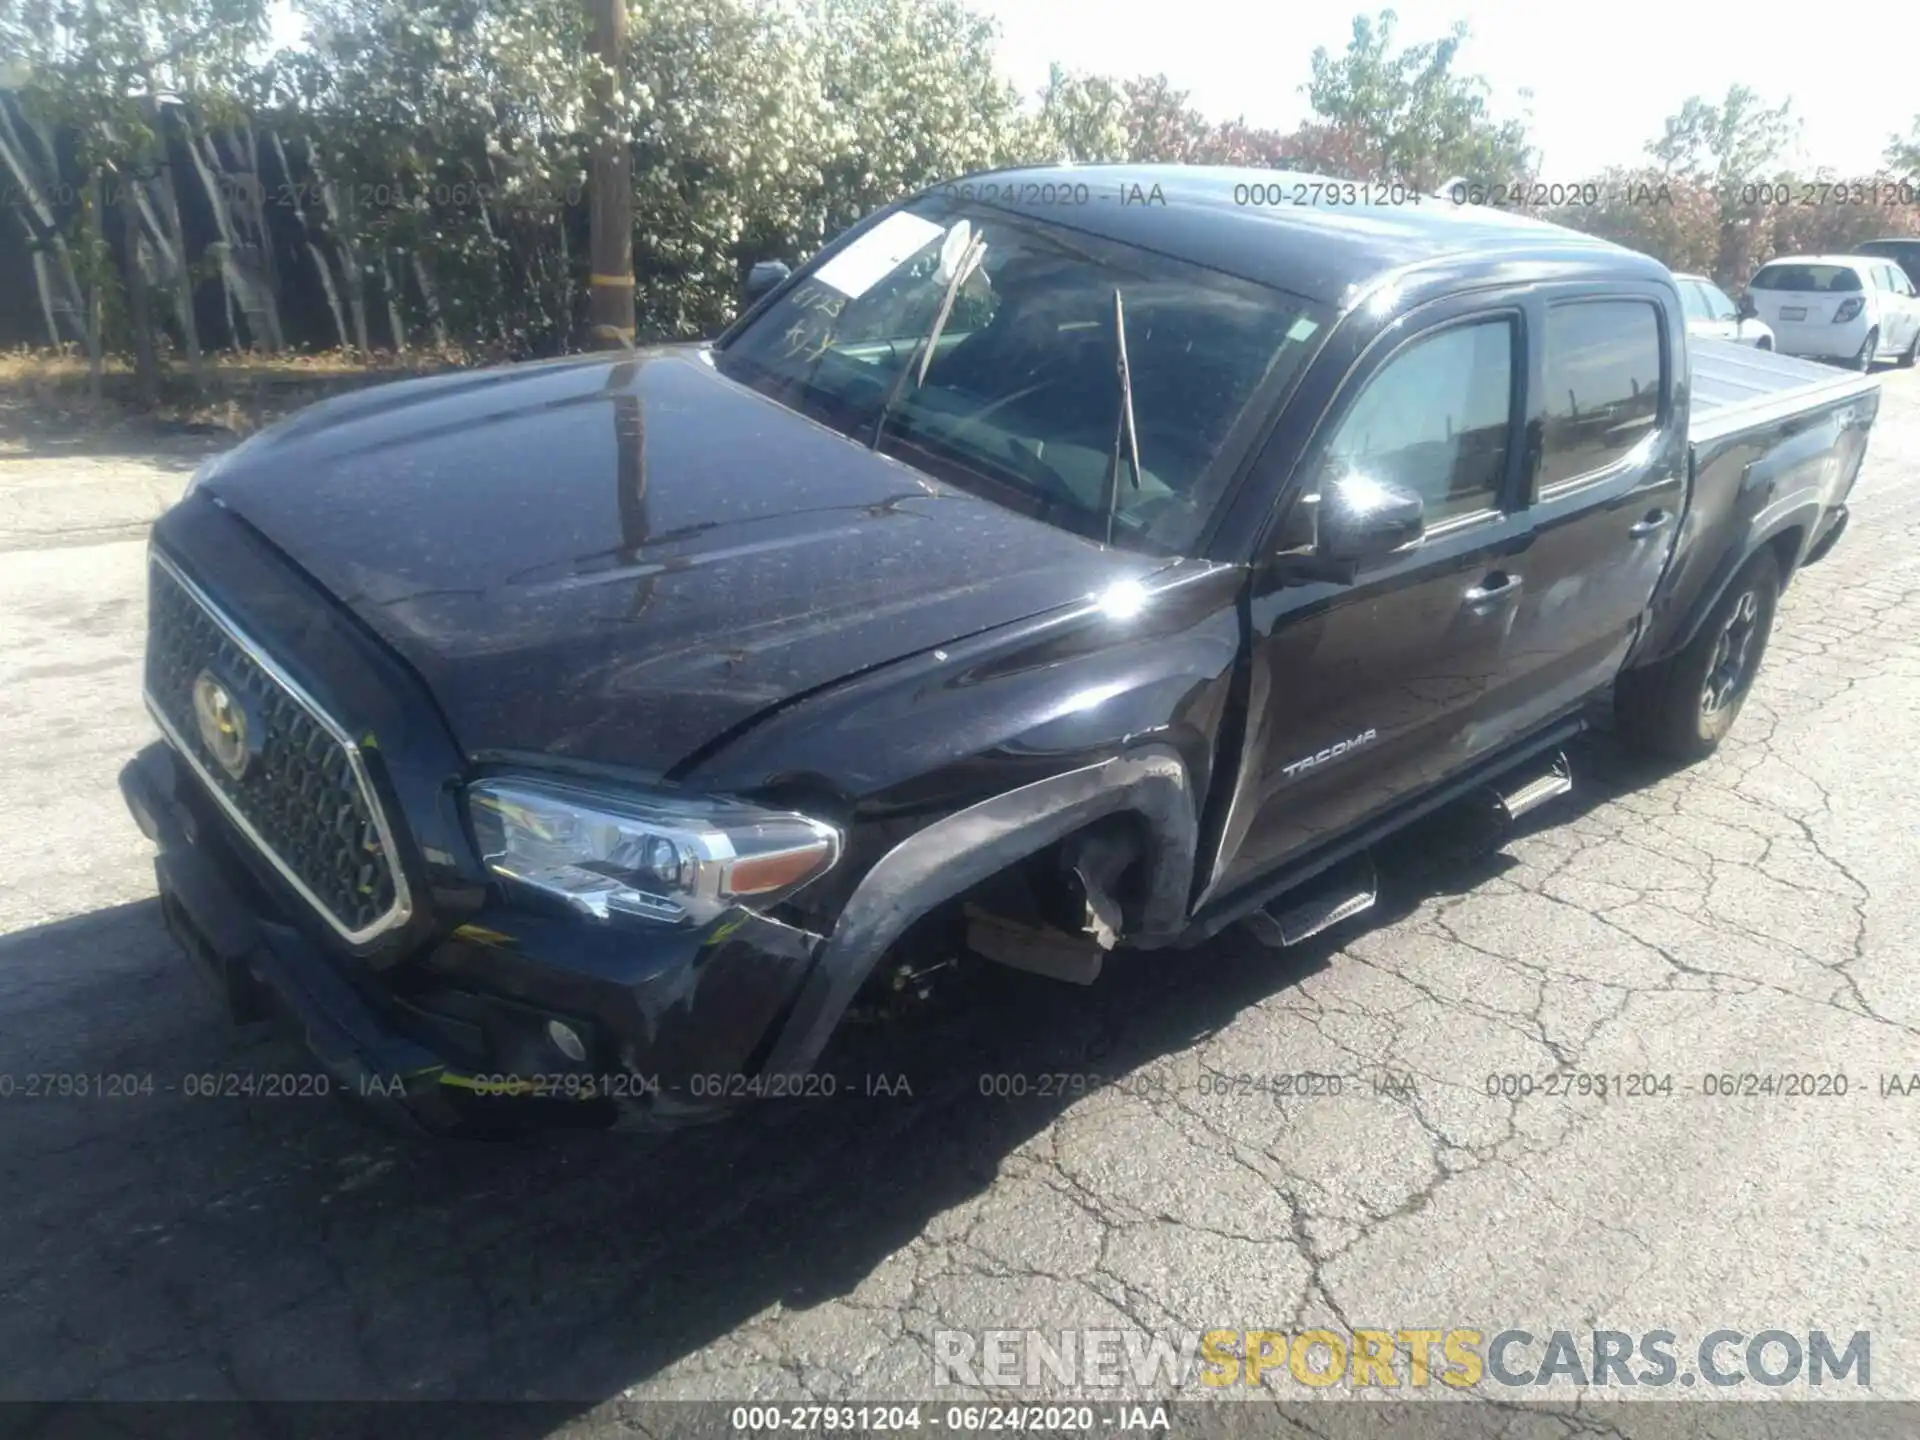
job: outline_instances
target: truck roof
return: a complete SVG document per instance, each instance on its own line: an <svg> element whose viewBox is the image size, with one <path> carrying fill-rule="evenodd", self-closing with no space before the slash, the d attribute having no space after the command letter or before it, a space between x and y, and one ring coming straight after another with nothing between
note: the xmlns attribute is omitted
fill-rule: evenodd
<svg viewBox="0 0 1920 1440"><path fill-rule="evenodd" d="M975 174L928 188L935 195L969 185L974 199L1204 264L1341 309L1385 274L1423 263L1468 256L1541 264L1540 277L1601 270L1644 278L1665 278L1667 270L1649 256L1558 225L1490 207L1462 204L1408 187L1341 181L1300 172L1241 167L1119 163L1012 168Z"/></svg>

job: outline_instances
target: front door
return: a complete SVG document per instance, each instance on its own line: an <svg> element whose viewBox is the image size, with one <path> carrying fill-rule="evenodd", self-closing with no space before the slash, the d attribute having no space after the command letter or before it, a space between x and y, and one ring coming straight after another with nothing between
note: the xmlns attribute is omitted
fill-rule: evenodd
<svg viewBox="0 0 1920 1440"><path fill-rule="evenodd" d="M1281 519L1325 480L1355 471L1415 491L1426 503L1426 537L1361 573L1353 585L1257 580L1251 600L1252 646L1248 722L1236 784L1202 902L1230 893L1467 763L1491 738L1484 719L1498 706L1503 653L1525 586L1512 561L1526 539L1528 519L1514 504L1520 469L1519 410L1528 353L1526 317L1518 296L1493 293L1435 303L1372 345L1343 385L1282 498Z"/></svg>

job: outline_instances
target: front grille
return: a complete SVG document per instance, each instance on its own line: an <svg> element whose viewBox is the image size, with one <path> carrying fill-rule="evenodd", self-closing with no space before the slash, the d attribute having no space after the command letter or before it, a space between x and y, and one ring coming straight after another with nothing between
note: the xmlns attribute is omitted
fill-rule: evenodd
<svg viewBox="0 0 1920 1440"><path fill-rule="evenodd" d="M246 836L338 933L356 944L405 921L408 911L407 887L394 859L391 832L366 779L359 752L350 737L192 584L156 553L150 566L149 627L145 680L148 702L163 730ZM204 673L238 701L250 753L237 779L224 767L203 738L193 689Z"/></svg>

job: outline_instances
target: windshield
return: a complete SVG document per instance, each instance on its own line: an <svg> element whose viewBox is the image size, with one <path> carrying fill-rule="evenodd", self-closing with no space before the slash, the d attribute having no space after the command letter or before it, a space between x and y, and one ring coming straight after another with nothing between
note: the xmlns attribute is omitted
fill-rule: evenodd
<svg viewBox="0 0 1920 1440"><path fill-rule="evenodd" d="M1858 274L1848 266L1795 263L1766 265L1751 278L1749 289L1803 292L1859 292L1862 287Z"/></svg>
<svg viewBox="0 0 1920 1440"><path fill-rule="evenodd" d="M1325 326L1323 313L1303 299L1145 250L985 207L926 198L890 215L810 271L715 353L728 375L940 479L1096 538L1160 553L1184 552L1201 534L1232 464L1259 417L1248 412L1254 395L1295 375Z"/></svg>

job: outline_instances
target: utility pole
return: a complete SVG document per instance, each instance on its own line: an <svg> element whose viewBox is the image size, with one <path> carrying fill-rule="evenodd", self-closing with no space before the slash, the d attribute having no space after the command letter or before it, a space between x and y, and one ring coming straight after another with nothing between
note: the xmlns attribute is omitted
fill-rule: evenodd
<svg viewBox="0 0 1920 1440"><path fill-rule="evenodd" d="M589 344L595 349L618 349L632 346L635 328L634 281L632 270L632 197L630 146L623 117L619 116L614 94L623 77L627 32L626 0L586 0L592 19L594 51L604 67L592 86L594 137L589 201L591 274L588 310Z"/></svg>

